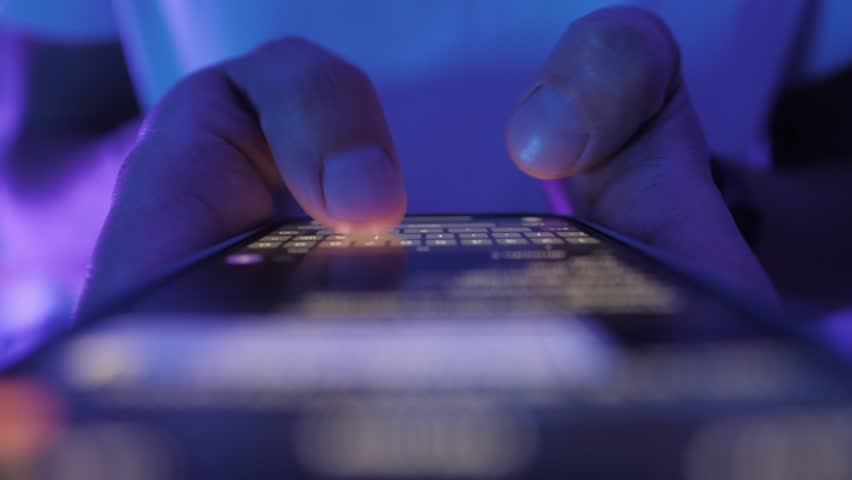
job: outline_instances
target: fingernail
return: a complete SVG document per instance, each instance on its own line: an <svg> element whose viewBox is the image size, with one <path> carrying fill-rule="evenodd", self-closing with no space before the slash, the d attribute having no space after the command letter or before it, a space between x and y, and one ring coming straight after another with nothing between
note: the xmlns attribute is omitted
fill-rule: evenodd
<svg viewBox="0 0 852 480"><path fill-rule="evenodd" d="M533 175L545 178L552 178L564 176L574 173L586 147L590 134L588 126L582 117L575 103L565 94L553 87L542 84L518 108L509 123L507 139L514 158L521 168Z"/></svg>
<svg viewBox="0 0 852 480"><path fill-rule="evenodd" d="M400 210L400 204L404 202L404 189L401 174L398 168L390 159L383 149L375 145L360 145L333 154L326 158L323 168L323 187L326 210L331 217L342 222L365 222L386 220Z"/></svg>

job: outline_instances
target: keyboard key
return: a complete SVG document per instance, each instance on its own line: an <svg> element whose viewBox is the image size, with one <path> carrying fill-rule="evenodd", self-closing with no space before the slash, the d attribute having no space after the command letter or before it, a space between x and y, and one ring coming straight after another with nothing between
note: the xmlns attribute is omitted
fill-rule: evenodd
<svg viewBox="0 0 852 480"><path fill-rule="evenodd" d="M386 247L389 241L385 239L380 239L378 240L368 240L354 241L352 245L355 247L373 248L377 248Z"/></svg>
<svg viewBox="0 0 852 480"><path fill-rule="evenodd" d="M318 235L301 235L293 238L294 241L307 242L315 242L319 241L323 239L323 237Z"/></svg>
<svg viewBox="0 0 852 480"><path fill-rule="evenodd" d="M350 237L354 240L371 240L376 241L381 240L388 241L398 239L395 235L385 233L381 234L376 234Z"/></svg>
<svg viewBox="0 0 852 480"><path fill-rule="evenodd" d="M447 223L442 225L443 227L448 228L460 229L463 228L487 228L496 226L496 224L491 222L475 222L473 223Z"/></svg>
<svg viewBox="0 0 852 480"><path fill-rule="evenodd" d="M406 229L433 229L435 228L442 229L445 227L441 224L433 223L432 224L420 223L421 224L413 223L402 223L399 228Z"/></svg>
<svg viewBox="0 0 852 480"><path fill-rule="evenodd" d="M331 240L327 240L320 243L316 246L323 248L345 248L351 245L351 241Z"/></svg>
<svg viewBox="0 0 852 480"><path fill-rule="evenodd" d="M600 241L592 237L577 237L575 238L565 238L565 241L571 244L599 244Z"/></svg>
<svg viewBox="0 0 852 480"><path fill-rule="evenodd" d="M580 231L562 231L555 233L560 237L566 238L573 237L588 237L589 235L584 232Z"/></svg>
<svg viewBox="0 0 852 480"><path fill-rule="evenodd" d="M563 244L563 240L559 238L532 238L531 240L533 244L544 245Z"/></svg>
<svg viewBox="0 0 852 480"><path fill-rule="evenodd" d="M499 245L525 245L529 243L526 239L520 238L498 238L496 240Z"/></svg>
<svg viewBox="0 0 852 480"><path fill-rule="evenodd" d="M449 233L434 233L430 234L426 234L425 237L428 239L453 239L455 238L455 234Z"/></svg>
<svg viewBox="0 0 852 480"><path fill-rule="evenodd" d="M458 238L480 239L486 239L490 238L487 233L461 233L457 235L460 237Z"/></svg>
<svg viewBox="0 0 852 480"><path fill-rule="evenodd" d="M447 231L453 233L487 233L489 229L478 227L466 227L464 228L448 228Z"/></svg>
<svg viewBox="0 0 852 480"><path fill-rule="evenodd" d="M531 232L532 230L528 227L495 227L490 230L493 232L499 232L503 233L510 232Z"/></svg>
<svg viewBox="0 0 852 480"><path fill-rule="evenodd" d="M301 232L294 230L280 230L275 232L275 235L287 236L291 236L300 234Z"/></svg>
<svg viewBox="0 0 852 480"><path fill-rule="evenodd" d="M253 249L271 249L278 248L281 244L281 242L273 242L259 241L251 244L246 248Z"/></svg>
<svg viewBox="0 0 852 480"><path fill-rule="evenodd" d="M289 241L284 246L289 249L295 248L299 249L300 248L310 248L316 245L316 242L298 241Z"/></svg>
<svg viewBox="0 0 852 480"><path fill-rule="evenodd" d="M421 244L420 240L401 239L398 243L400 246L407 247L417 247L421 246Z"/></svg>
<svg viewBox="0 0 852 480"><path fill-rule="evenodd" d="M309 253L311 249L309 248L288 248L287 251L289 254L298 255L305 254Z"/></svg>
<svg viewBox="0 0 852 480"><path fill-rule="evenodd" d="M547 231L557 232L562 231L579 231L576 227L570 226L545 226L540 228L542 229L540 230Z"/></svg>
<svg viewBox="0 0 852 480"><path fill-rule="evenodd" d="M465 239L461 240L461 244L465 246L486 246L494 244L490 239L474 238L476 239Z"/></svg>
<svg viewBox="0 0 852 480"><path fill-rule="evenodd" d="M519 233L492 233L491 236L492 237L496 239L501 238L522 238L522 235Z"/></svg>
<svg viewBox="0 0 852 480"><path fill-rule="evenodd" d="M269 235L268 235L259 240L259 241L264 242L283 242L288 240L292 238L291 236Z"/></svg>
<svg viewBox="0 0 852 480"><path fill-rule="evenodd" d="M531 232L527 233L524 233L524 236L528 238L547 238L554 237L553 233L547 232Z"/></svg>
<svg viewBox="0 0 852 480"><path fill-rule="evenodd" d="M435 239L431 240L427 240L426 243L427 246L457 246L457 242L455 240L441 239Z"/></svg>
<svg viewBox="0 0 852 480"><path fill-rule="evenodd" d="M403 229L401 233L408 234L425 234L444 233L443 228L416 228L414 229Z"/></svg>
<svg viewBox="0 0 852 480"><path fill-rule="evenodd" d="M407 240L419 240L423 237L422 236L421 234L397 234L396 237L400 239Z"/></svg>

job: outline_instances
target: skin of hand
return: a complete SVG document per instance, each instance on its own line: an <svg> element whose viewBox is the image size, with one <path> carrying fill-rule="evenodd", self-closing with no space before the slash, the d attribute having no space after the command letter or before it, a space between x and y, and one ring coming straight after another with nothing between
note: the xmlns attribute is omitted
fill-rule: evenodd
<svg viewBox="0 0 852 480"><path fill-rule="evenodd" d="M668 27L658 18L642 10L622 7L599 10L574 22L558 42L527 95L521 101L509 123L506 140L511 157L522 171L541 179L565 179L562 184L578 215L652 246L743 291L757 295L773 304L778 298L770 280L740 234L712 179L707 144L680 73L680 51Z"/></svg>
<svg viewBox="0 0 852 480"><path fill-rule="evenodd" d="M96 246L90 278L80 307L107 297L189 254L299 207L329 228L343 232L385 231L401 219L406 209L402 175L377 95L365 73L317 46L301 39L284 39L266 45L249 54L192 75L175 87L145 119L137 142L119 175L113 205ZM579 213L601 224L683 258L735 285L773 297L772 286L739 234L711 179L706 142L681 80L678 49L664 23L644 11L630 8L600 10L571 24L509 122L507 142L511 157L523 171L538 178L566 178L565 187Z"/></svg>

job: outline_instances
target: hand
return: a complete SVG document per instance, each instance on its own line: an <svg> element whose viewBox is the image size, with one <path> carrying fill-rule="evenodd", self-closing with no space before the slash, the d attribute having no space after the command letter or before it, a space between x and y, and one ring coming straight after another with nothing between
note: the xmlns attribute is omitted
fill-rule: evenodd
<svg viewBox="0 0 852 480"><path fill-rule="evenodd" d="M633 8L611 8L594 12L571 25L547 59L540 74L510 120L506 144L515 163L528 174L541 179L565 179L563 186L577 214L665 251L744 290L774 300L776 295L769 279L742 238L712 180L707 145L681 77L679 49L664 22L644 11Z"/></svg>
<svg viewBox="0 0 852 480"><path fill-rule="evenodd" d="M406 200L399 166L380 104L371 82L361 71L311 43L294 38L271 43L248 55L192 75L175 87L145 119L136 145L128 157L118 180L113 205L100 235L82 305L98 298L106 298L186 255L301 207L312 217L341 232L385 230L398 223L404 213Z"/></svg>
<svg viewBox="0 0 852 480"><path fill-rule="evenodd" d="M405 196L395 152L373 86L361 71L306 41L287 39L270 44L246 56L197 73L177 85L145 120L138 143L128 158L116 188L116 198L96 248L93 271L82 303L106 297L188 254L300 206L313 217L338 231L369 231L389 228L404 215ZM773 288L738 232L710 178L706 144L680 78L677 48L664 24L640 10L620 8L599 11L574 23L559 43L527 98L522 102L509 126L508 145L513 159L524 171L541 178L571 177L566 186L578 211L586 217L684 258L738 285L771 297Z"/></svg>

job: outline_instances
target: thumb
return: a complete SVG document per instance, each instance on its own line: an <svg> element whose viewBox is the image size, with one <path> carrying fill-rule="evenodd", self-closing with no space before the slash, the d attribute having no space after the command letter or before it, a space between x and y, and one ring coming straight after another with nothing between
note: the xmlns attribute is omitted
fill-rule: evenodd
<svg viewBox="0 0 852 480"><path fill-rule="evenodd" d="M736 285L763 292L774 298L774 288L740 235L711 177L707 144L681 78L679 49L664 22L637 8L613 8L596 11L571 25L550 55L533 87L512 115L507 132L507 145L513 161L527 174L542 179L566 179L562 184L577 214L675 255Z"/></svg>

